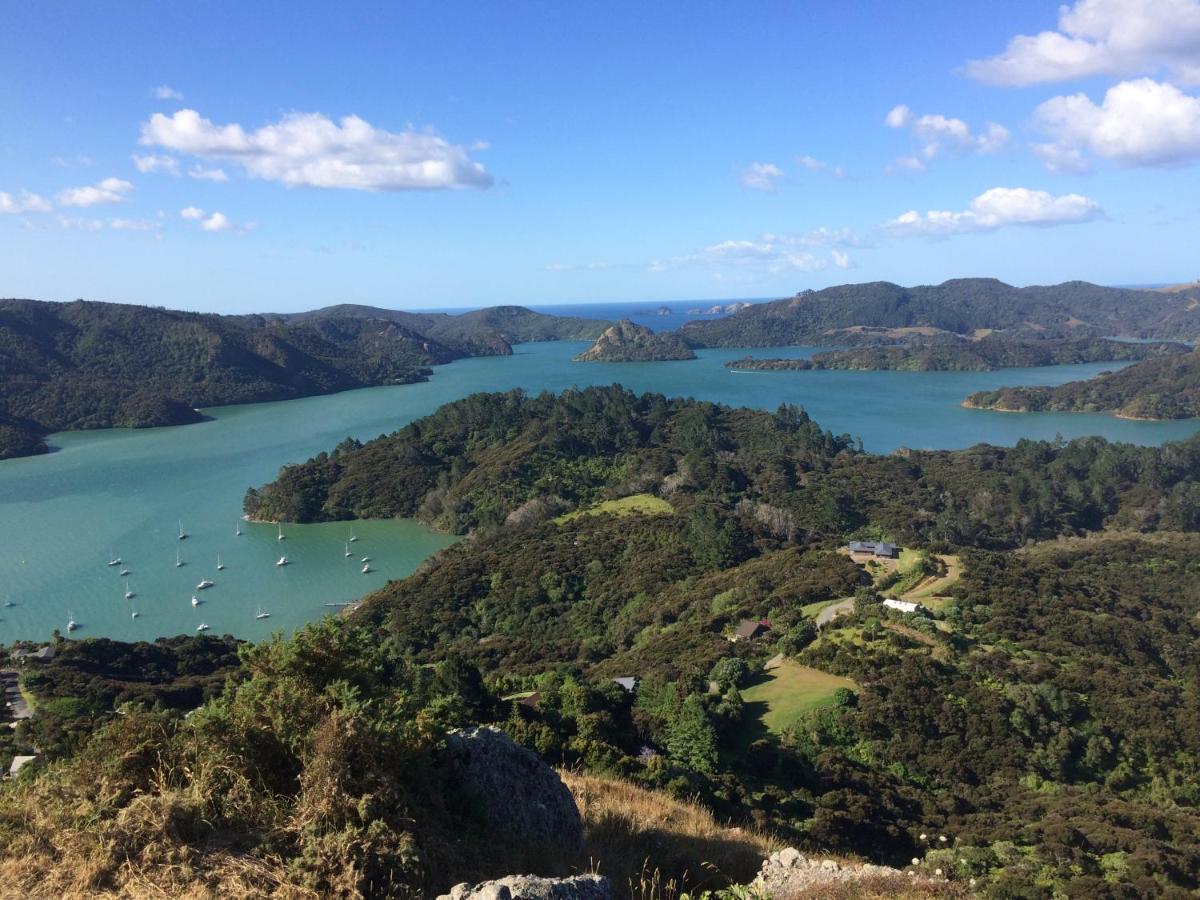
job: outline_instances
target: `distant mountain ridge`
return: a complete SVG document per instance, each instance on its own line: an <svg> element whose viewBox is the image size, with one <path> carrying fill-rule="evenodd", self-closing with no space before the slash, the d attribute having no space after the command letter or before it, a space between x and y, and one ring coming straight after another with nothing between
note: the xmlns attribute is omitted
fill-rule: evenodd
<svg viewBox="0 0 1200 900"><path fill-rule="evenodd" d="M964 278L929 286L904 287L887 282L839 285L818 291L807 291L790 298L752 305L722 319L687 323L678 333L696 347L747 347L798 344L858 343L901 339L909 335L945 332L964 335L983 330L1009 331L1029 337L1110 336L1191 340L1200 335L1200 288L1172 292L1105 287L1077 280L1057 285L1017 288L992 278Z"/></svg>
<svg viewBox="0 0 1200 900"><path fill-rule="evenodd" d="M0 459L46 451L43 435L58 430L186 424L202 419L195 407L287 399L365 387L425 380L430 366L469 356L509 355L516 341L595 338L609 323L540 314L521 307L500 307L457 315L419 314L361 306L340 306L299 314L223 315L82 300L66 303L0 298Z"/></svg>

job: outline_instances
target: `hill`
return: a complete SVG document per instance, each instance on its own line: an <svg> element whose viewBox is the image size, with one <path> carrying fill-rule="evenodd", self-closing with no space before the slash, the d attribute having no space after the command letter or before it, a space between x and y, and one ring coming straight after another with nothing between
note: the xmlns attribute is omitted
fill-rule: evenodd
<svg viewBox="0 0 1200 900"><path fill-rule="evenodd" d="M1200 417L1200 349L1190 353L1150 359L1111 373L1106 373L1088 380L1072 382L1055 387L1008 387L972 394L963 404L969 407L1005 411L1062 411L1111 412L1126 418L1163 420Z"/></svg>
<svg viewBox="0 0 1200 900"><path fill-rule="evenodd" d="M1016 288L994 279L955 279L936 286L903 287L885 282L844 285L803 293L791 298L753 305L722 319L688 323L679 330L682 337L696 347L739 347L830 344L893 341L921 333L970 335L981 329L1010 331L1030 337L1115 336L1189 340L1200 334L1200 291L1185 290L1177 293L1104 287L1079 281L1056 285Z"/></svg>
<svg viewBox="0 0 1200 900"><path fill-rule="evenodd" d="M695 359L695 353L676 333L656 333L647 327L622 319L604 331L597 339L592 347L575 357L575 361L634 362L688 360Z"/></svg>
<svg viewBox="0 0 1200 900"><path fill-rule="evenodd" d="M1094 338L1023 340L997 334L992 334L977 340L948 336L915 339L901 346L869 346L816 354L807 359L759 359L747 357L725 363L726 368L750 371L795 371L829 369L864 371L986 371L1008 367L1032 367L1104 361L1128 361L1188 352L1191 348L1186 344L1170 342L1128 342Z"/></svg>
<svg viewBox="0 0 1200 900"><path fill-rule="evenodd" d="M594 336L603 324L544 315L517 307L501 307L457 316L406 313L362 307L336 307L307 314L227 316L182 312L150 307L91 302L53 303L25 300L0 300L0 459L45 451L44 434L58 430L184 424L200 421L196 407L286 399L371 386L425 380L430 366L466 356L510 354L512 341Z"/></svg>

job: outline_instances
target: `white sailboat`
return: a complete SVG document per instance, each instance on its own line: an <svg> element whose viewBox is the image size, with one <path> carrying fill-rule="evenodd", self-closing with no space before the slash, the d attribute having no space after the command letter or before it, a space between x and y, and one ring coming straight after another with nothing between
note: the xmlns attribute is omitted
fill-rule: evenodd
<svg viewBox="0 0 1200 900"><path fill-rule="evenodd" d="M197 625L196 630L198 632L203 632L209 630L209 626L202 621L201 623Z"/></svg>
<svg viewBox="0 0 1200 900"><path fill-rule="evenodd" d="M358 539L354 533L353 527L351 527L349 539L348 538L349 542L356 542Z"/></svg>
<svg viewBox="0 0 1200 900"><path fill-rule="evenodd" d="M281 524L277 524L278 531L277 536L277 540L281 541L284 540L286 536L283 533Z"/></svg>
<svg viewBox="0 0 1200 900"><path fill-rule="evenodd" d="M16 604L10 598L5 600L3 604L5 608L11 608Z"/></svg>
<svg viewBox="0 0 1200 900"><path fill-rule="evenodd" d="M372 559L368 556L363 556L360 561L360 562L365 563L369 563Z"/></svg>
<svg viewBox="0 0 1200 900"><path fill-rule="evenodd" d="M177 553L175 565L177 568L185 565L185 562L181 558L180 552L177 549Z"/></svg>
<svg viewBox="0 0 1200 900"><path fill-rule="evenodd" d="M240 536L243 534L242 530L240 526L240 521L239 519L235 527L235 536Z"/></svg>
<svg viewBox="0 0 1200 900"><path fill-rule="evenodd" d="M194 607L198 607L202 602L199 597L193 595L191 598L191 605Z"/></svg>
<svg viewBox="0 0 1200 900"><path fill-rule="evenodd" d="M74 619L72 614L68 610L68 619L67 628L68 632L72 632L78 628L78 623Z"/></svg>
<svg viewBox="0 0 1200 900"><path fill-rule="evenodd" d="M134 608L134 609L131 610L131 618L135 619L139 617L140 614L138 610Z"/></svg>
<svg viewBox="0 0 1200 900"><path fill-rule="evenodd" d="M270 617L271 613L264 611L260 605L257 610L255 618L259 620L265 619Z"/></svg>
<svg viewBox="0 0 1200 900"><path fill-rule="evenodd" d="M114 555L110 549L110 559L107 565L113 567L120 565L122 562L121 558Z"/></svg>
<svg viewBox="0 0 1200 900"><path fill-rule="evenodd" d="M372 571L369 563L364 563L361 570L362 574L367 574Z"/></svg>
<svg viewBox="0 0 1200 900"><path fill-rule="evenodd" d="M126 582L126 590L124 593L124 598L127 600L132 600L136 595L132 590L129 584Z"/></svg>
<svg viewBox="0 0 1200 900"><path fill-rule="evenodd" d="M288 557L285 555L280 557L277 561L275 565L278 567L282 567L288 565L289 563Z"/></svg>
<svg viewBox="0 0 1200 900"><path fill-rule="evenodd" d="M204 590L213 586L214 586L214 582L212 580L204 579L197 584L196 589L199 590Z"/></svg>
<svg viewBox="0 0 1200 900"><path fill-rule="evenodd" d="M344 557L348 558L352 556L352 555L347 542L345 545Z"/></svg>
<svg viewBox="0 0 1200 900"><path fill-rule="evenodd" d="M126 568L122 568L119 574L122 577L126 577L131 574L130 570Z"/></svg>
<svg viewBox="0 0 1200 900"><path fill-rule="evenodd" d="M178 526L178 534L177 539L182 540L187 539L188 535L183 529L181 519Z"/></svg>
<svg viewBox="0 0 1200 900"><path fill-rule="evenodd" d="M218 571L223 571L225 567L221 561L220 555L218 552L217 557L217 563L216 567Z"/></svg>

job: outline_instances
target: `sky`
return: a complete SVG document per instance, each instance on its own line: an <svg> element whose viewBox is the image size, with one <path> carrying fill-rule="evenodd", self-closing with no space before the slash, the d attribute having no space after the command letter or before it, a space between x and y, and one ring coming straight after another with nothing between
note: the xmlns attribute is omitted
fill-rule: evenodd
<svg viewBox="0 0 1200 900"><path fill-rule="evenodd" d="M1200 0L1114 0L884 3L536 2L379 2L30 3L0 0L0 296L105 300L220 312L293 311L347 301L402 308L783 296L844 282L936 283L954 277L991 276L1019 285L1083 279L1108 284L1168 283L1200 277Z"/></svg>

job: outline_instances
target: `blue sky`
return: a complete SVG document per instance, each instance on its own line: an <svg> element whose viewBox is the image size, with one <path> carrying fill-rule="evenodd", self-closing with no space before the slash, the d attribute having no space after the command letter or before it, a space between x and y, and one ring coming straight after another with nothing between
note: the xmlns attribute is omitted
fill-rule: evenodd
<svg viewBox="0 0 1200 900"><path fill-rule="evenodd" d="M0 296L102 299L217 311L298 310L341 301L419 307L789 295L806 287L882 279L908 284L987 274L1020 284L1082 279L1121 285L1194 279L1200 200L1200 2L1196 0L1079 0L1073 5L1010 3L402 3L7 4L0 49Z"/></svg>

